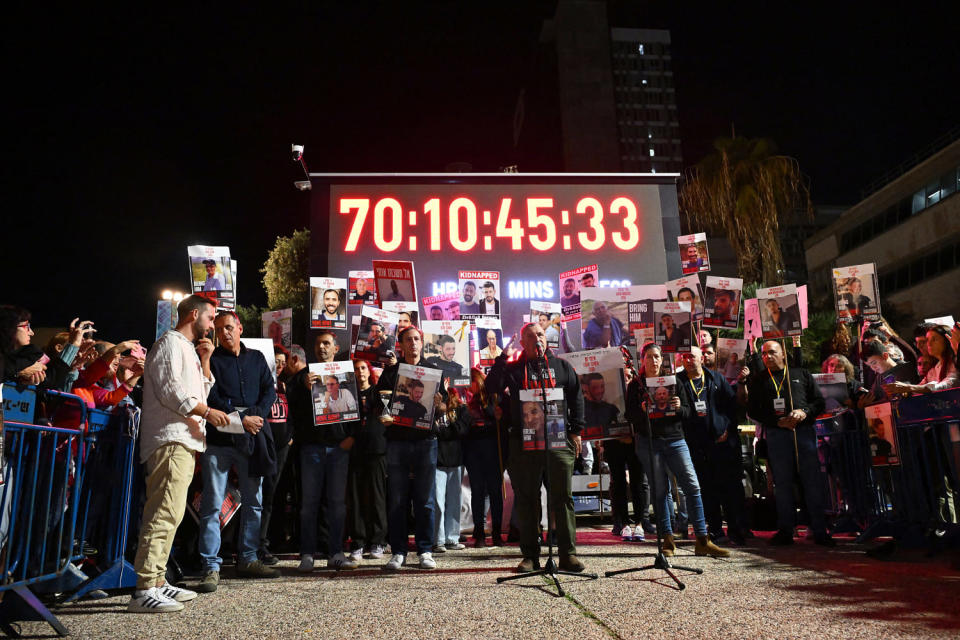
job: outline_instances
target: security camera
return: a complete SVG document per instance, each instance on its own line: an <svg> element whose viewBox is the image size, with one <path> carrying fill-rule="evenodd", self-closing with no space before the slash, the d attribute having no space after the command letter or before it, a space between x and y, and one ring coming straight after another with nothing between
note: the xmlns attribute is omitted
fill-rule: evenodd
<svg viewBox="0 0 960 640"><path fill-rule="evenodd" d="M301 180L299 181L295 181L294 184L297 189L301 191L308 191L312 189L312 184L310 180Z"/></svg>
<svg viewBox="0 0 960 640"><path fill-rule="evenodd" d="M294 162L298 162L302 159L304 150L304 145L291 144L291 148L293 160Z"/></svg>

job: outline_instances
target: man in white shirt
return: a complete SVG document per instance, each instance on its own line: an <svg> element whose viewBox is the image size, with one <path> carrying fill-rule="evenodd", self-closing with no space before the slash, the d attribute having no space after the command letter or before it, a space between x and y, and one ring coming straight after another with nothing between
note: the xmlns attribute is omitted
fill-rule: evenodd
<svg viewBox="0 0 960 640"><path fill-rule="evenodd" d="M335 376L324 376L325 391L325 403L326 407L323 413L345 413L357 410L357 402L349 390L340 388L340 384L338 380Z"/></svg>
<svg viewBox="0 0 960 640"><path fill-rule="evenodd" d="M215 381L210 371L210 360L214 347L211 341L203 337L213 325L215 309L209 300L193 294L178 304L178 326L160 337L147 355L145 366L140 450L146 473L146 501L143 511L138 549L134 564L137 574L137 587L127 609L132 612L157 613L182 610L184 602L197 597L195 592L178 588L165 582L166 564L176 531L184 515L188 488L193 477L196 453L205 450L204 426L207 421L216 426L226 426L228 421L227 415L206 405L207 396Z"/></svg>

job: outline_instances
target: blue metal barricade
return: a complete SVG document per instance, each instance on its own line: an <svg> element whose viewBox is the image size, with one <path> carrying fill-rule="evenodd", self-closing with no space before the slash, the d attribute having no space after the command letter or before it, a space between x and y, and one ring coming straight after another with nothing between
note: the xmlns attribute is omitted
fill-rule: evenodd
<svg viewBox="0 0 960 640"><path fill-rule="evenodd" d="M0 498L3 520L2 534L3 550L0 560L0 592L14 593L28 606L28 613L47 621L60 635L67 635L67 630L30 590L30 586L53 579L63 574L72 560L78 557L75 551L75 536L80 508L80 485L83 473L83 431L5 419L3 424L5 452ZM23 609L17 610L16 598L4 597L0 607L0 628L10 635L17 635L10 622L15 619L23 619ZM83 423L87 420L86 405L77 395L47 391L47 395L65 403L77 404ZM19 417L33 417L33 411L24 411Z"/></svg>
<svg viewBox="0 0 960 640"><path fill-rule="evenodd" d="M134 568L125 558L130 530L130 518L134 489L136 439L138 434L140 410L122 405L110 412L91 410L90 426L85 440L91 457L87 461L83 489L83 514L81 530L85 544L92 544L96 554L95 561L100 573L79 586L65 601L70 602L98 589L109 590L135 587L136 575Z"/></svg>

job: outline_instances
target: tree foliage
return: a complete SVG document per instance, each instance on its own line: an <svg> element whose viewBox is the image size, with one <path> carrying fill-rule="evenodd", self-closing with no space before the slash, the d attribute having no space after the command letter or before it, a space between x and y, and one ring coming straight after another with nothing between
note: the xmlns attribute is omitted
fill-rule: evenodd
<svg viewBox="0 0 960 640"><path fill-rule="evenodd" d="M270 309L292 308L296 312L305 310L309 289L309 255L310 233L309 229L302 229L294 232L290 237L279 236L274 247L269 253L268 258L261 271Z"/></svg>
<svg viewBox="0 0 960 640"><path fill-rule="evenodd" d="M715 151L686 172L679 195L681 210L695 230L727 237L735 253L740 277L747 281L761 281L774 284L782 283L783 259L780 246L780 228L798 214L811 219L813 213L807 181L795 159L777 154L774 143L767 139L751 139L737 137L717 139L714 143Z"/></svg>

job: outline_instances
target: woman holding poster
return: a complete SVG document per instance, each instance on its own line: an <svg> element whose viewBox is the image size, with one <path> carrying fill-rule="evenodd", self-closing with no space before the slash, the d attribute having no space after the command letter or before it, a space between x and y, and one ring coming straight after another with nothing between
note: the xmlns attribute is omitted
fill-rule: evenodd
<svg viewBox="0 0 960 640"><path fill-rule="evenodd" d="M658 519L657 525L662 533L664 556L673 556L676 548L670 522L672 505L669 496L668 470L674 474L686 497L689 517L696 535L695 554L726 558L730 552L715 545L708 536L699 483L684 436L683 422L695 414L693 408L684 404L676 394L669 391L673 387L657 384L663 359L660 347L648 342L639 353L644 370L628 385L626 412L638 435L636 440L639 459L652 462L650 475L655 494L655 512ZM672 376L665 380L673 383Z"/></svg>

